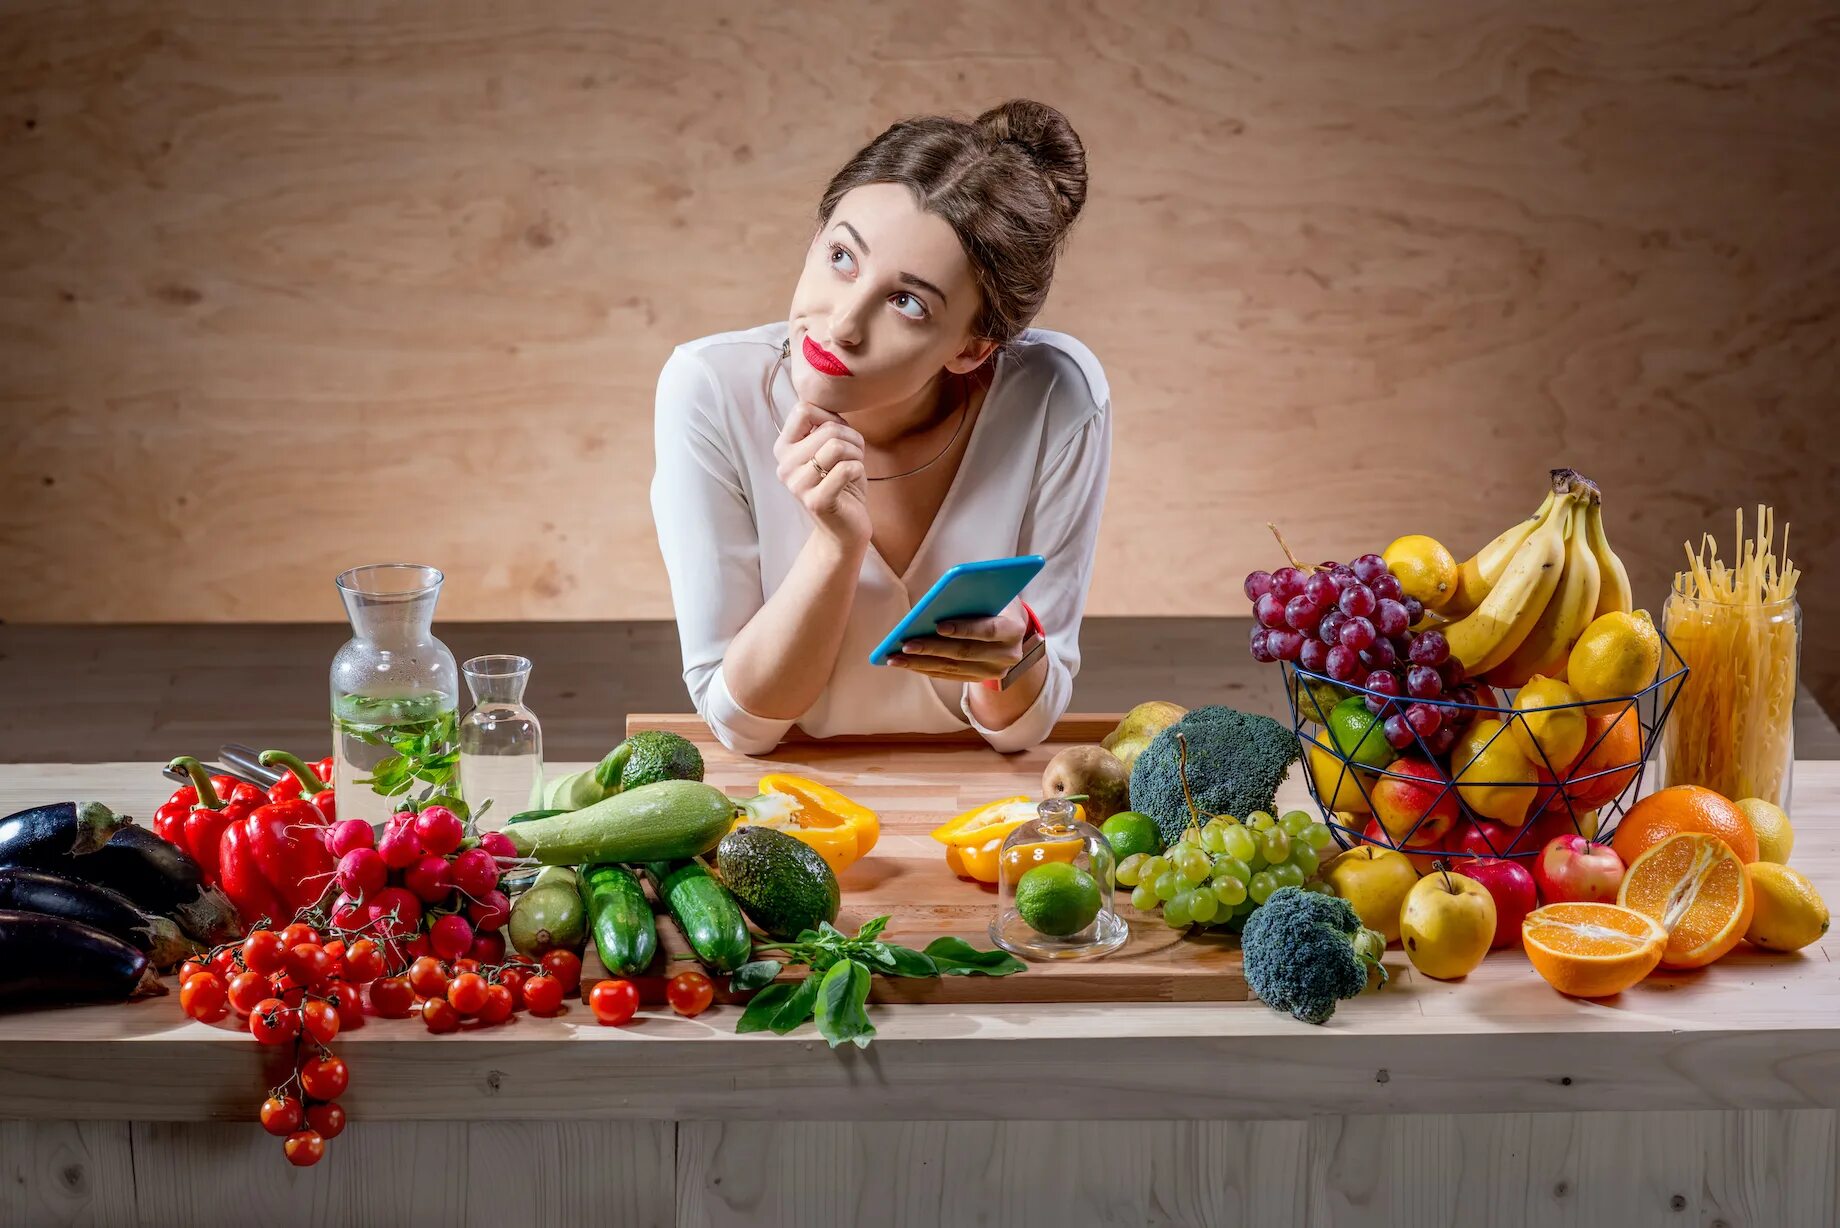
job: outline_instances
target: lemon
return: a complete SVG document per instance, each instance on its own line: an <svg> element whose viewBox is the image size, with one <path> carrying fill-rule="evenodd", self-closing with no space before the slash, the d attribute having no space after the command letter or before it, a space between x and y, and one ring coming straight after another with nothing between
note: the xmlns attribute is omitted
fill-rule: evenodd
<svg viewBox="0 0 1840 1228"><path fill-rule="evenodd" d="M1038 932L1052 937L1063 937L1078 933L1092 923L1100 908L1100 895L1097 883L1085 870L1068 863L1051 862L1035 866L1022 875L1016 886L1015 906L1022 920Z"/></svg>
<svg viewBox="0 0 1840 1228"><path fill-rule="evenodd" d="M1660 662L1660 638L1647 611L1637 610L1632 613L1613 612L1600 616L1587 626L1571 650L1565 678L1584 700L1620 702L1592 702L1589 711L1594 715L1614 715L1627 705L1621 701L1653 684Z"/></svg>
<svg viewBox="0 0 1840 1228"><path fill-rule="evenodd" d="M1456 593L1459 565L1447 548L1430 536L1415 534L1399 537L1384 550L1381 557L1398 581L1405 596L1416 598L1429 610L1438 610Z"/></svg>
<svg viewBox="0 0 1840 1228"><path fill-rule="evenodd" d="M1562 707L1581 703L1581 697L1575 689L1562 680L1535 675L1517 692L1513 707L1521 715L1511 723L1511 732L1517 745L1528 760L1537 766L1544 766L1556 776L1563 775L1583 750L1588 728L1587 715L1583 707Z"/></svg>
<svg viewBox="0 0 1840 1228"><path fill-rule="evenodd" d="M1316 734L1308 751L1308 764L1318 798L1332 810L1366 815L1372 812L1369 798L1377 782L1370 773L1361 772L1351 764L1344 762L1334 754L1325 734ZM1357 828L1362 824L1351 820L1343 825Z"/></svg>
<svg viewBox="0 0 1840 1228"><path fill-rule="evenodd" d="M1798 950L1819 940L1828 929L1830 918L1828 909L1808 877L1786 866L1760 860L1745 867L1755 901L1753 916L1745 935L1747 941L1763 949L1786 952Z"/></svg>
<svg viewBox="0 0 1840 1228"><path fill-rule="evenodd" d="M1470 810L1483 817L1517 827L1525 821L1538 779L1533 763L1527 759L1499 719L1475 720L1459 737L1451 752L1450 763L1461 800Z"/></svg>
<svg viewBox="0 0 1840 1228"><path fill-rule="evenodd" d="M1794 833L1787 815L1782 809L1774 804L1759 798L1746 798L1735 803L1749 820L1757 837L1760 861L1785 865L1789 860L1794 841Z"/></svg>

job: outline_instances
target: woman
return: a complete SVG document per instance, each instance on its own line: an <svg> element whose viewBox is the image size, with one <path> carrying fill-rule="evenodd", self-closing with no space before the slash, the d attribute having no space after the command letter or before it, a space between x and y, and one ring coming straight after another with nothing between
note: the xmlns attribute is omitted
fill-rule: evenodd
<svg viewBox="0 0 1840 1228"><path fill-rule="evenodd" d="M1085 151L1062 114L1041 104L1015 99L968 122L936 116L896 123L855 155L829 183L786 321L679 345L662 370L657 396L652 507L680 631L685 680L697 711L725 746L752 755L771 751L795 722L808 734L953 731L970 726L999 751L1038 744L1067 707L1079 661L1078 636L1110 461L1110 394L1097 360L1075 339L1028 327L1048 293L1056 255L1086 196ZM868 664L871 649L946 569L960 562L1022 554L1043 554L1047 563L1020 599L993 617L965 620L908 642L887 667Z"/></svg>

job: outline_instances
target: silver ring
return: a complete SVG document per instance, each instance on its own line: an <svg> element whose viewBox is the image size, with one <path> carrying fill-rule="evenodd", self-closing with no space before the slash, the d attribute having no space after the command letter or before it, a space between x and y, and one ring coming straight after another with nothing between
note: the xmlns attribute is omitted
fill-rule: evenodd
<svg viewBox="0 0 1840 1228"><path fill-rule="evenodd" d="M829 471L817 462L813 457L809 462L819 475L821 479L828 475Z"/></svg>

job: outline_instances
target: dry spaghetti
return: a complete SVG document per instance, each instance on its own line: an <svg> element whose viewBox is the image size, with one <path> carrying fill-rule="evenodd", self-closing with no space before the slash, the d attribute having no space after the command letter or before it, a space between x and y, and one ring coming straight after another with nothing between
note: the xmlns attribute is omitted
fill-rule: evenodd
<svg viewBox="0 0 1840 1228"><path fill-rule="evenodd" d="M1776 544L1774 510L1758 506L1755 538L1745 537L1743 509L1736 512L1736 565L1726 565L1711 534L1704 535L1697 550L1687 542L1688 569L1677 574L1665 614L1667 636L1690 671L1678 694L1665 733L1667 784L1700 784L1733 799L1759 797L1787 808L1793 752L1793 720L1799 645L1799 617L1794 598L1799 573L1788 556L1788 526L1784 525L1780 553Z"/></svg>

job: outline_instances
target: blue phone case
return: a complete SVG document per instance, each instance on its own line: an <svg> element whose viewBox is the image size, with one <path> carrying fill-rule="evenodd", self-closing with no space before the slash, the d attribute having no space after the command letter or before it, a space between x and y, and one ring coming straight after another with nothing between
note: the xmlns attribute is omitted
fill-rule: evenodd
<svg viewBox="0 0 1840 1228"><path fill-rule="evenodd" d="M871 653L870 663L883 666L889 657L899 652L905 639L936 633L938 622L967 617L987 617L1001 612L1045 565L1044 557L1036 555L959 563L946 571Z"/></svg>

